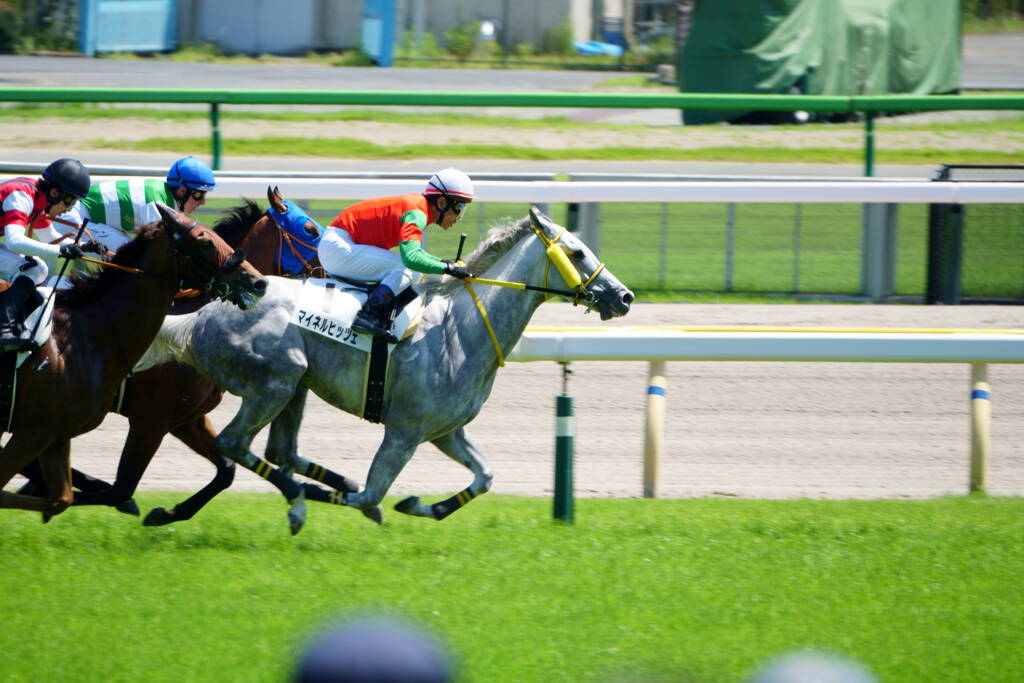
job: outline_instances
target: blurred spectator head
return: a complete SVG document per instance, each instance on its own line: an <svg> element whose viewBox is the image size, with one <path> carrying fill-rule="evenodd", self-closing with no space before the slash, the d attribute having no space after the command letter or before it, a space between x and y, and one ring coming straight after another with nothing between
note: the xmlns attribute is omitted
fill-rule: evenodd
<svg viewBox="0 0 1024 683"><path fill-rule="evenodd" d="M366 616L350 618L330 625L318 632L308 644L299 659L295 680L299 683L446 683L454 680L454 665L446 646L424 629L407 621L391 617Z"/></svg>

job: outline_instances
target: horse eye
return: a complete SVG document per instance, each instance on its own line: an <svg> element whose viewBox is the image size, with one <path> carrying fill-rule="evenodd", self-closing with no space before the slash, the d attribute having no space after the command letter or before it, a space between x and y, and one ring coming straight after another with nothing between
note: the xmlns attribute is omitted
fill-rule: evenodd
<svg viewBox="0 0 1024 683"><path fill-rule="evenodd" d="M585 259L585 252L581 249L577 249L572 252L572 257L574 260L581 261Z"/></svg>

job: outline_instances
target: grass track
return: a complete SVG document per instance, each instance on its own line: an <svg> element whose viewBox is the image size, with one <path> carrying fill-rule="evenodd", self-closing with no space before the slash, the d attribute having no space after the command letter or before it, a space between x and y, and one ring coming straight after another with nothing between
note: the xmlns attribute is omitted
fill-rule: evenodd
<svg viewBox="0 0 1024 683"><path fill-rule="evenodd" d="M1019 646L1024 609L1018 582L1024 571L1024 499L951 498L925 501L579 500L572 528L550 521L550 500L489 495L440 524L390 513L379 530L349 510L312 506L309 524L297 538L287 536L283 503L275 495L224 495L197 519L175 528L148 529L108 509L73 510L43 527L33 514L5 511L0 517L0 590L6 614L0 630L0 679L7 681L68 680L283 680L311 626L347 610L377 607L397 610L435 629L452 644L463 664L463 681L615 680L626 672L683 681L738 681L769 656L800 645L838 650L863 660L885 681L1016 681L1024 675L1024 652ZM141 495L144 509L178 496Z"/></svg>

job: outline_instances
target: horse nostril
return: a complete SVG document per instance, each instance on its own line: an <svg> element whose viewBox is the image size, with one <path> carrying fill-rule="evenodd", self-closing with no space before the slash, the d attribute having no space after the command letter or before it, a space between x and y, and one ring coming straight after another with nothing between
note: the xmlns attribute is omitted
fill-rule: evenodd
<svg viewBox="0 0 1024 683"><path fill-rule="evenodd" d="M631 305L634 299L632 292L628 292L622 296L622 301L627 305Z"/></svg>
<svg viewBox="0 0 1024 683"><path fill-rule="evenodd" d="M265 293L268 284L266 279L261 278L257 280L254 284L254 288L256 292L261 293Z"/></svg>

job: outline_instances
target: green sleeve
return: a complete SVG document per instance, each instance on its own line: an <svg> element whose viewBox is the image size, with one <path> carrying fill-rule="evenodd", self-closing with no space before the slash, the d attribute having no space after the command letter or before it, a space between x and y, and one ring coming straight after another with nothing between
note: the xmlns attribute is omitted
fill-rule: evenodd
<svg viewBox="0 0 1024 683"><path fill-rule="evenodd" d="M86 209L89 219L94 222L101 223L106 223L106 217L105 206L102 197L101 189L99 184L92 184L90 187L86 197L80 200L81 205Z"/></svg>
<svg viewBox="0 0 1024 683"><path fill-rule="evenodd" d="M443 273L445 269L445 265L442 261L423 250L421 241L416 240L406 240L399 243L399 251L404 265L408 268L414 271L433 274L439 274Z"/></svg>

